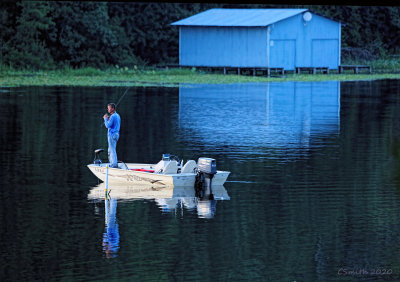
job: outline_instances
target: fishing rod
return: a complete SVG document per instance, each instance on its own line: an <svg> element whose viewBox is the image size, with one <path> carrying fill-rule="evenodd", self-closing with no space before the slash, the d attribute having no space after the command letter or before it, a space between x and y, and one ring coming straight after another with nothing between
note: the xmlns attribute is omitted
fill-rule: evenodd
<svg viewBox="0 0 400 282"><path fill-rule="evenodd" d="M116 104L115 105L116 108L122 100L123 98L127 93L130 87L130 86L128 87L127 88L124 93L120 98ZM104 122L102 122L101 125L102 127L104 124ZM107 111L106 115L109 116L109 114Z"/></svg>
<svg viewBox="0 0 400 282"><path fill-rule="evenodd" d="M127 87L126 91L124 93L117 103L116 104L117 107L118 105L121 101L128 91L130 87L131 86Z"/></svg>

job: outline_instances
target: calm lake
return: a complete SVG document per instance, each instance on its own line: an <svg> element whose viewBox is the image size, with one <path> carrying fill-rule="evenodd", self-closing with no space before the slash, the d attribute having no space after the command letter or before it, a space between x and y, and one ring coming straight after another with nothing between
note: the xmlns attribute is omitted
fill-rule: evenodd
<svg viewBox="0 0 400 282"><path fill-rule="evenodd" d="M131 87L117 108L122 120L120 139L117 146L118 159L125 162L158 163L163 153L174 154L185 160L209 157L216 159L218 169L231 171L221 196L213 201L200 201L192 196L172 191L170 197L161 191L141 191L138 195L131 186L121 195L113 194L112 186L109 200L105 199L102 186L85 165L93 162L95 149L107 147L106 128L101 124L107 103L119 101L126 87L29 87L0 89L1 112L0 213L0 281L65 280L200 281L400 281L400 80L349 82L299 82L217 85L185 85L174 88L152 87Z"/></svg>

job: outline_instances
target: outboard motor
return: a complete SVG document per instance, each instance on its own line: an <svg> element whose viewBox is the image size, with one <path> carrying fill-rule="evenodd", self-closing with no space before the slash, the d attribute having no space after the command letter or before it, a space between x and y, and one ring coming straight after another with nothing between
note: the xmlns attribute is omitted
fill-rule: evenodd
<svg viewBox="0 0 400 282"><path fill-rule="evenodd" d="M203 218L213 218L215 214L216 210L216 200L199 200L197 203L197 207L196 205L198 217Z"/></svg>
<svg viewBox="0 0 400 282"><path fill-rule="evenodd" d="M205 158L203 157L198 159L198 170L195 181L195 188L196 196L200 198L201 199L208 196L211 201L214 197L212 193L212 179L217 172L216 165L216 160L211 158Z"/></svg>
<svg viewBox="0 0 400 282"><path fill-rule="evenodd" d="M104 151L104 149L97 149L93 152L95 153L94 164L100 165L101 163L102 165L102 162L99 156L100 153Z"/></svg>

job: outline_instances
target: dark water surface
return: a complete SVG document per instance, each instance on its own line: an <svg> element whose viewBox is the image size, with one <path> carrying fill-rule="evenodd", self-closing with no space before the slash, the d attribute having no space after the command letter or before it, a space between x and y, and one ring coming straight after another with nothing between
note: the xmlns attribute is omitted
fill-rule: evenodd
<svg viewBox="0 0 400 282"><path fill-rule="evenodd" d="M209 85L174 88L131 88L117 109L122 118L121 134L117 149L119 159L128 162L156 163L164 152L174 154L186 160L204 156L216 158L218 169L232 171L225 186L227 198L208 203L208 214L194 197L172 198L150 195L141 199L128 195L126 199L111 198L105 201L103 193L92 196L99 182L86 166L93 161L93 149L107 148L106 131L101 125L106 103L118 100L126 88L27 87L1 90L0 211L0 281L65 280L208 281L400 281L400 80L383 80L370 82L340 82Z"/></svg>

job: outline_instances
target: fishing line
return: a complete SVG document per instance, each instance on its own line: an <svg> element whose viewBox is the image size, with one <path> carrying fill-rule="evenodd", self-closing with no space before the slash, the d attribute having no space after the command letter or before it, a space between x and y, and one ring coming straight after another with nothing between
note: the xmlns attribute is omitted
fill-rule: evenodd
<svg viewBox="0 0 400 282"><path fill-rule="evenodd" d="M128 91L130 87L128 87L122 96L116 104L117 107L118 105L121 101Z"/></svg>

